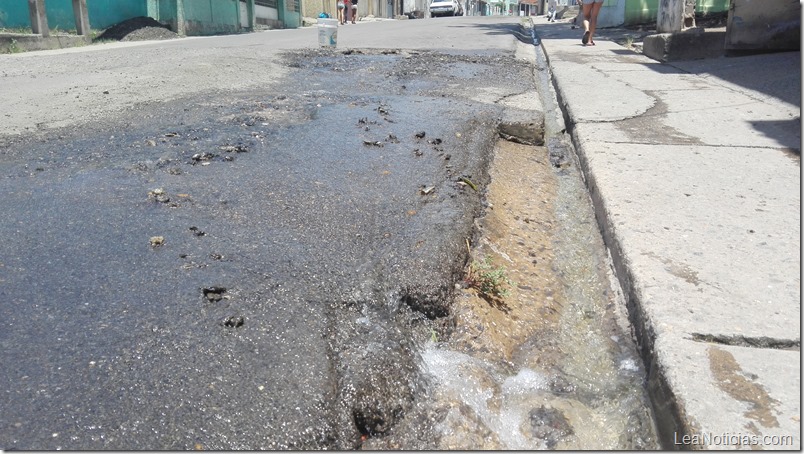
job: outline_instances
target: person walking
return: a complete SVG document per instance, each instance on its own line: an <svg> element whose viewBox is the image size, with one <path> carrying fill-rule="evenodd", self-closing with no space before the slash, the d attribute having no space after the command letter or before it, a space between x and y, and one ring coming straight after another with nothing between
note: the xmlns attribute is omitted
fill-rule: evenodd
<svg viewBox="0 0 804 454"><path fill-rule="evenodd" d="M585 30L582 39L582 43L584 46L589 45L595 46L593 38L596 29L598 16L604 0L583 0L583 13L584 17L583 24Z"/></svg>
<svg viewBox="0 0 804 454"><path fill-rule="evenodd" d="M356 23L358 12L358 0L351 0L351 23L354 24Z"/></svg>
<svg viewBox="0 0 804 454"><path fill-rule="evenodd" d="M340 25L345 25L346 17L346 13L344 0L338 0L337 3L338 14L338 18Z"/></svg>
<svg viewBox="0 0 804 454"><path fill-rule="evenodd" d="M557 0L549 0L548 3L548 22L555 22L555 19L557 11Z"/></svg>

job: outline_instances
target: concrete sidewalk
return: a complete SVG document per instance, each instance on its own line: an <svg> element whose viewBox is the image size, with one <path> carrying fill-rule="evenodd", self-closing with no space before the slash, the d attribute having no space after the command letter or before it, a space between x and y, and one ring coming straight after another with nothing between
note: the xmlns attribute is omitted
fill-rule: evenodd
<svg viewBox="0 0 804 454"><path fill-rule="evenodd" d="M799 52L701 60L663 64L616 44L611 29L595 38L596 46L581 46L581 30L571 30L568 22L547 24L535 18L534 32L546 57L567 126L581 162L600 225L612 255L649 372L649 384L664 446L712 449L801 449L800 394L800 219L801 65Z"/></svg>

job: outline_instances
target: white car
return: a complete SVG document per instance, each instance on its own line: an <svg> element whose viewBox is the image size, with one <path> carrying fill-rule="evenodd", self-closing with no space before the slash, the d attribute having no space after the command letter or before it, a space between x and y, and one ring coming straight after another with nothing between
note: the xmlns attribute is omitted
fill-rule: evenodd
<svg viewBox="0 0 804 454"><path fill-rule="evenodd" d="M430 11L431 17L444 16L460 16L464 13L462 5L459 0L433 0L430 4Z"/></svg>

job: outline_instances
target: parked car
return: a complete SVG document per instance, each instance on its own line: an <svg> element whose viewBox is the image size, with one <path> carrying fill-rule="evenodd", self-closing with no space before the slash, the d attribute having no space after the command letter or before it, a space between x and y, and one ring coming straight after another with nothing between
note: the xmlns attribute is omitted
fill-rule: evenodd
<svg viewBox="0 0 804 454"><path fill-rule="evenodd" d="M433 0L429 6L431 17L444 16L460 16L464 14L463 7L460 1L456 0Z"/></svg>

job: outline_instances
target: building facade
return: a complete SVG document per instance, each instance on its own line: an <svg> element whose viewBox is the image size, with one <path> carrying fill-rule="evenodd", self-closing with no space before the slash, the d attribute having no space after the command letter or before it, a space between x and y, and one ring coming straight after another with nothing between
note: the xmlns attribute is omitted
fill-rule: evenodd
<svg viewBox="0 0 804 454"><path fill-rule="evenodd" d="M102 30L131 18L143 16L152 17L160 22L170 26L172 30L182 35L210 35L251 31L259 24L279 28L296 28L301 26L301 15L300 0L86 0L90 26L94 30ZM75 21L72 0L45 0L45 5L48 25L51 30L75 30ZM30 18L27 2L21 0L9 1L0 1L0 27L13 29L30 27Z"/></svg>

